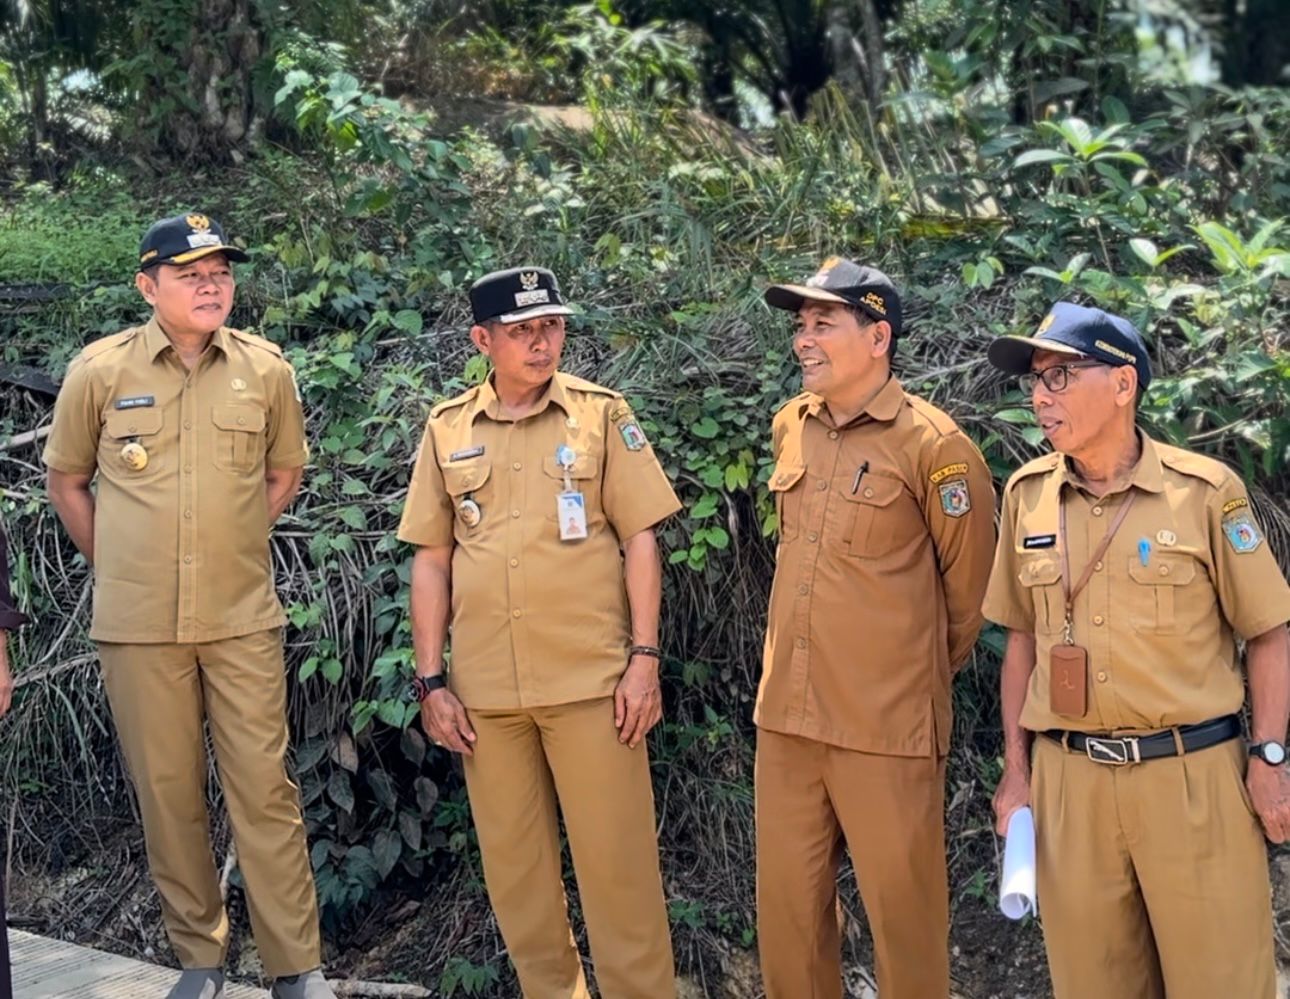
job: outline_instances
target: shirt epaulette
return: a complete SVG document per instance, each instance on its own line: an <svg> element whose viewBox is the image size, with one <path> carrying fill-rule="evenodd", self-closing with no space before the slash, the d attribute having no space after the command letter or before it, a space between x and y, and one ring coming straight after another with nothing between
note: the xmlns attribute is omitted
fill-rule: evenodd
<svg viewBox="0 0 1290 999"><path fill-rule="evenodd" d="M145 329L141 326L127 329L96 340L85 346L74 360L85 363L115 348L127 344Z"/></svg>
<svg viewBox="0 0 1290 999"><path fill-rule="evenodd" d="M622 398L622 393L580 377L561 372L558 376L563 383L565 388L577 391L614 398Z"/></svg>
<svg viewBox="0 0 1290 999"><path fill-rule="evenodd" d="M1182 474L1201 479L1215 488L1219 488L1235 474L1224 464L1216 459L1180 448L1156 442L1156 447L1161 463Z"/></svg>
<svg viewBox="0 0 1290 999"><path fill-rule="evenodd" d="M236 329L226 328L226 332L231 336L241 341L268 351L278 357L283 357L283 351L279 345L259 335Z"/></svg>
<svg viewBox="0 0 1290 999"><path fill-rule="evenodd" d="M430 418L436 418L451 409L458 408L474 400L479 392L479 386L475 386L456 396L438 403L430 410Z"/></svg>

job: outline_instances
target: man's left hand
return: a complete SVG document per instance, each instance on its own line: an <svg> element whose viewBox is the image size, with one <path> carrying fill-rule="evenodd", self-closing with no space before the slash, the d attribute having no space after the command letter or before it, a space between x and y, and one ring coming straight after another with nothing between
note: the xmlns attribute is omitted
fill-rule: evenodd
<svg viewBox="0 0 1290 999"><path fill-rule="evenodd" d="M1266 836L1271 842L1279 844L1290 840L1290 773L1285 766L1271 766L1257 759L1250 759L1246 780L1246 786L1255 810L1262 824Z"/></svg>
<svg viewBox="0 0 1290 999"><path fill-rule="evenodd" d="M615 724L619 732L619 741L634 749L662 718L661 692L658 674L660 664L653 657L634 655L614 692Z"/></svg>

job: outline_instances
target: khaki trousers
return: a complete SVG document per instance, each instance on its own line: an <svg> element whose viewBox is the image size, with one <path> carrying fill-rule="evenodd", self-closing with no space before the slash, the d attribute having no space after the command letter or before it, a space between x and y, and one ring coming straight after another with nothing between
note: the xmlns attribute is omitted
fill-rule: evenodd
<svg viewBox="0 0 1290 999"><path fill-rule="evenodd" d="M1038 904L1056 999L1276 999L1271 899L1265 842L1243 786L1247 752L1239 739L1192 753L1121 767L1098 764L1039 735L1034 744L1031 795L1036 827Z"/></svg>
<svg viewBox="0 0 1290 999"><path fill-rule="evenodd" d="M618 743L611 697L556 706L514 711L473 710L468 713L477 736L473 757L464 759L467 788L480 846L490 900L526 999L591 999L569 922L562 875L556 799L567 831L599 992L606 999L672 999L676 995L672 952L658 859L653 795L646 747L630 749Z"/></svg>
<svg viewBox="0 0 1290 999"><path fill-rule="evenodd" d="M297 790L283 766L287 744L285 675L280 631L274 629L206 644L188 645L100 643L99 649L111 710L140 805L151 873L161 898L164 920L175 953L183 967L218 967L224 962L229 930L213 858L205 796L207 771L202 722L208 721L241 871L245 881L252 928L266 972L275 977L311 970L321 965L317 902Z"/></svg>
<svg viewBox="0 0 1290 999"><path fill-rule="evenodd" d="M948 995L948 897L943 814L945 759L882 756L843 749L822 742L758 729L756 762L757 906L760 955L766 999L841 999L842 989L836 882L844 842L849 849L874 943L877 981L881 999L945 999Z"/></svg>

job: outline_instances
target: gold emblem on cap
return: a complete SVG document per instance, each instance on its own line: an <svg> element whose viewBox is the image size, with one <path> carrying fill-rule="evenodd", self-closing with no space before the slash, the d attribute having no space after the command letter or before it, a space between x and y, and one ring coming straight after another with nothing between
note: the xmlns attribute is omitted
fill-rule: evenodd
<svg viewBox="0 0 1290 999"><path fill-rule="evenodd" d="M1037 333L1041 335L1051 327L1055 320L1055 316L1050 312L1041 322L1038 327Z"/></svg>
<svg viewBox="0 0 1290 999"><path fill-rule="evenodd" d="M519 278L522 288L527 291L535 290L538 286L539 282L539 275L535 270L528 272L521 272Z"/></svg>
<svg viewBox="0 0 1290 999"><path fill-rule="evenodd" d="M873 292L868 292L863 297L863 302L885 317L886 314L885 298Z"/></svg>
<svg viewBox="0 0 1290 999"><path fill-rule="evenodd" d="M247 384L245 380L241 378L234 378L231 382L231 388L236 392L241 392L246 390Z"/></svg>
<svg viewBox="0 0 1290 999"><path fill-rule="evenodd" d="M209 230L211 226L208 217L202 214L193 213L186 216L185 221L190 228L201 231Z"/></svg>
<svg viewBox="0 0 1290 999"><path fill-rule="evenodd" d="M1173 531L1166 529L1162 529L1157 534L1157 542L1163 546L1172 546L1176 544L1177 540L1177 536Z"/></svg>
<svg viewBox="0 0 1290 999"><path fill-rule="evenodd" d="M124 464L133 471L140 471L146 468L149 460L149 456L145 448L137 442L132 441L125 444L120 451L120 456Z"/></svg>

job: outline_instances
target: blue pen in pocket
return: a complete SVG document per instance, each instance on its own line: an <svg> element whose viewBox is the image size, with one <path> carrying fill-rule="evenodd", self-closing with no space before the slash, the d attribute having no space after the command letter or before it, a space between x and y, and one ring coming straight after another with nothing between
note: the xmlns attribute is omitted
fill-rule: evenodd
<svg viewBox="0 0 1290 999"><path fill-rule="evenodd" d="M1138 546L1138 553L1140 562L1143 567L1147 566L1149 562L1151 547L1151 542L1146 537L1139 539Z"/></svg>

